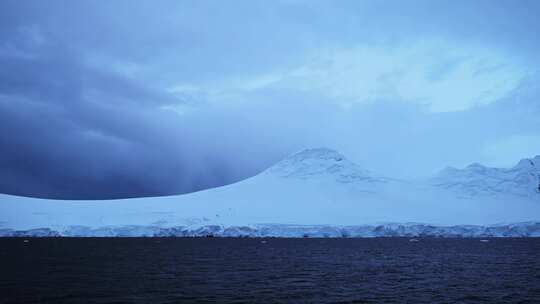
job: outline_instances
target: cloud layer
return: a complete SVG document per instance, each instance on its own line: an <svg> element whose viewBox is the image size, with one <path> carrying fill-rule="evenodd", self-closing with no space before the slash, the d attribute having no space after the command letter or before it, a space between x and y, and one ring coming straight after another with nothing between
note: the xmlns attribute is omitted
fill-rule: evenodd
<svg viewBox="0 0 540 304"><path fill-rule="evenodd" d="M424 177L447 165L461 166L473 161L503 166L539 148L540 112L538 77L540 46L537 15L540 6L534 1L511 2L417 1L414 5L381 1L276 1L238 1L233 4L201 1L117 1L113 2L77 1L20 2L7 0L0 3L0 193L62 198L112 198L183 193L234 182L259 172L286 155L304 147L325 146L336 148L368 169L400 177Z"/></svg>

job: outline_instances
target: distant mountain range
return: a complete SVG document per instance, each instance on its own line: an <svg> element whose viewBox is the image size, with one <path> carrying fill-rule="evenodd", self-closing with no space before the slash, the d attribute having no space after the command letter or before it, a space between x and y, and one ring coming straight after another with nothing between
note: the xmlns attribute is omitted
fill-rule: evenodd
<svg viewBox="0 0 540 304"><path fill-rule="evenodd" d="M304 150L290 156L256 176L231 185L177 196L98 201L62 201L0 195L0 236L277 236L304 237L443 236L540 236L540 156L520 161L515 167L508 169L489 168L475 163L463 169L447 168L429 180L408 181L375 175L353 163L335 150L321 148Z"/></svg>
<svg viewBox="0 0 540 304"><path fill-rule="evenodd" d="M540 188L540 155L530 159L524 159L512 168L490 168L477 163L472 164L464 169L457 169L449 167L444 170L433 179L433 184L436 186L453 190L457 193L470 196L499 195L509 194L513 195L537 198Z"/></svg>

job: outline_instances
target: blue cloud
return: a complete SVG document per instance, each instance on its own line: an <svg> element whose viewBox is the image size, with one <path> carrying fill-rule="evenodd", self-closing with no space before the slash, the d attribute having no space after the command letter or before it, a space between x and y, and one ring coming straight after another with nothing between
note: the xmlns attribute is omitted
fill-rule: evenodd
<svg viewBox="0 0 540 304"><path fill-rule="evenodd" d="M515 142L507 138L524 138L540 128L538 118L537 82L540 42L537 1L497 1L417 1L410 3L375 1L254 1L216 2L194 1L116 1L112 2L68 1L26 2L5 0L0 5L0 192L60 198L102 198L181 193L229 183L256 173L288 153L307 146L332 146L373 170L400 175L426 175L440 167L484 160L495 162L502 159L491 147ZM507 149L508 157L520 157L533 148L515 144L523 148Z"/></svg>

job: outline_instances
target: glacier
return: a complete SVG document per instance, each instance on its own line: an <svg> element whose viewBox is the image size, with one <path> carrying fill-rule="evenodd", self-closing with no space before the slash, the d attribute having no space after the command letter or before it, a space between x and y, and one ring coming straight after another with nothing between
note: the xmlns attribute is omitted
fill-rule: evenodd
<svg viewBox="0 0 540 304"><path fill-rule="evenodd" d="M515 167L507 169L489 168L476 163L463 169L447 168L432 178L425 180L410 181L377 175L350 161L338 152L324 147L299 151L257 175L234 184L188 194L172 196L95 201L85 200L56 200L0 195L0 236L30 236L41 237L52 236L95 237L125 236L167 237L172 236L267 237L377 237L381 236L488 237L540 237L540 156L520 161Z"/></svg>
<svg viewBox="0 0 540 304"><path fill-rule="evenodd" d="M154 226L112 226L95 228L83 226L70 226L58 231L47 228L41 228L26 230L0 229L0 237L256 237L260 238L273 237L306 238L335 238L400 237L524 237L540 237L540 222L522 222L524 223L504 224L484 226L472 225L438 226L415 223L398 224L394 223L375 225L351 226L303 225L262 224L249 226L231 226L211 225L196 227L183 226L166 228Z"/></svg>

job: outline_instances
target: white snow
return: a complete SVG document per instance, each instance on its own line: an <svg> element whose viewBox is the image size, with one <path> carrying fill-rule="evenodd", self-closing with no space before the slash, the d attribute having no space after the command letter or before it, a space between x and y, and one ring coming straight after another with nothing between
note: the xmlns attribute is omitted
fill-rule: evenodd
<svg viewBox="0 0 540 304"><path fill-rule="evenodd" d="M449 167L444 170L433 179L433 184L439 187L455 190L458 193L469 196L481 196L490 195L495 196L508 194L527 197L538 198L538 192L540 185L540 155L530 159L524 159L512 168L489 168L477 163L469 165L466 169L457 169Z"/></svg>
<svg viewBox="0 0 540 304"><path fill-rule="evenodd" d="M512 169L498 169L472 165L464 169L447 169L428 182L411 182L376 176L349 161L343 155L325 148L299 151L258 175L235 184L184 195L102 201L72 201L38 199L5 195L0 195L0 235L22 234L39 236L54 235L77 236L157 236L176 235L193 236L208 235L231 236L319 236L323 237L408 235L477 236L540 236L540 195L537 191L540 157L522 161ZM491 226L497 223L514 223Z"/></svg>

